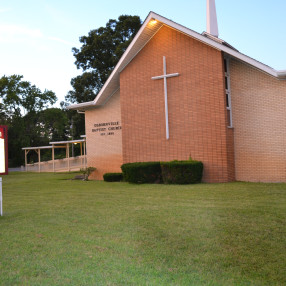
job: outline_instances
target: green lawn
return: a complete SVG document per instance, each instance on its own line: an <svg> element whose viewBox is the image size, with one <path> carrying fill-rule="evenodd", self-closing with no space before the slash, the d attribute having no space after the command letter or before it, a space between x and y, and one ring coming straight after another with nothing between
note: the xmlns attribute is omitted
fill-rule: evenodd
<svg viewBox="0 0 286 286"><path fill-rule="evenodd" d="M0 218L0 285L202 285L286 285L286 184L231 183L225 184L207 184L180 186L164 185L135 185L124 183L86 182L69 180L76 174L52 174L13 173L3 177L4 216Z"/></svg>

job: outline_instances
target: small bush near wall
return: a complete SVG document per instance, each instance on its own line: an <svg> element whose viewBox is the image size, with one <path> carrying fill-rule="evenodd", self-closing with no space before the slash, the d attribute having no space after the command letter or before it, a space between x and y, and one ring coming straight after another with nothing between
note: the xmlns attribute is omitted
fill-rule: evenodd
<svg viewBox="0 0 286 286"><path fill-rule="evenodd" d="M123 180L123 174L121 173L107 173L103 175L104 181L109 182L119 182Z"/></svg>
<svg viewBox="0 0 286 286"><path fill-rule="evenodd" d="M123 177L125 181L132 183L140 183L138 184L147 183L162 183L161 168L160 162L138 162L136 163L131 163L123 164L121 167L123 173Z"/></svg>
<svg viewBox="0 0 286 286"><path fill-rule="evenodd" d="M162 176L163 182L166 184L189 184L200 183L202 178L203 170L203 164L202 162L190 160L191 161L177 161L165 162L161 162Z"/></svg>
<svg viewBox="0 0 286 286"><path fill-rule="evenodd" d="M83 179L84 181L88 181L88 178L92 172L96 170L96 168L94 167L87 167L89 168L84 168L79 170L83 173L84 178Z"/></svg>

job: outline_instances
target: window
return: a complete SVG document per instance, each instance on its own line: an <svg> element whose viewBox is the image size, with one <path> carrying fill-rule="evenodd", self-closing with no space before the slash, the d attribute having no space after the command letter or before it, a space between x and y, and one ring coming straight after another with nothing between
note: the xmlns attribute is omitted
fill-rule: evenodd
<svg viewBox="0 0 286 286"><path fill-rule="evenodd" d="M225 58L224 60L225 78L225 85L226 101L227 117L228 127L231 128L233 127L232 122L232 115L231 98L230 81L229 64L229 58Z"/></svg>

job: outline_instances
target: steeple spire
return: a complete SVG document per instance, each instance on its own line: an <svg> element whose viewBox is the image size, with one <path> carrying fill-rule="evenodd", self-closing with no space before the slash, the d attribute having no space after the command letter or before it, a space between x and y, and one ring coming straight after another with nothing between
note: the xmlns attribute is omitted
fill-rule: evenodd
<svg viewBox="0 0 286 286"><path fill-rule="evenodd" d="M218 27L216 11L215 0L207 0L207 33L208 33L216 37L218 37Z"/></svg>

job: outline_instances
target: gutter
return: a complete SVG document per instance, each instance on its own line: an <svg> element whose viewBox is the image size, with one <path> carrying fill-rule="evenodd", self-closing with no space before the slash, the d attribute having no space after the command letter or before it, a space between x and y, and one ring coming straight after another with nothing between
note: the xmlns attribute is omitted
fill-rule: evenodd
<svg viewBox="0 0 286 286"><path fill-rule="evenodd" d="M281 71L276 71L277 75L277 76L279 79L283 79L286 80L286 70L279 70Z"/></svg>
<svg viewBox="0 0 286 286"><path fill-rule="evenodd" d="M91 101L82 103L76 104L74 104L67 106L67 109L72 110L79 110L86 109L92 107L94 107L96 103L94 102L96 101Z"/></svg>

